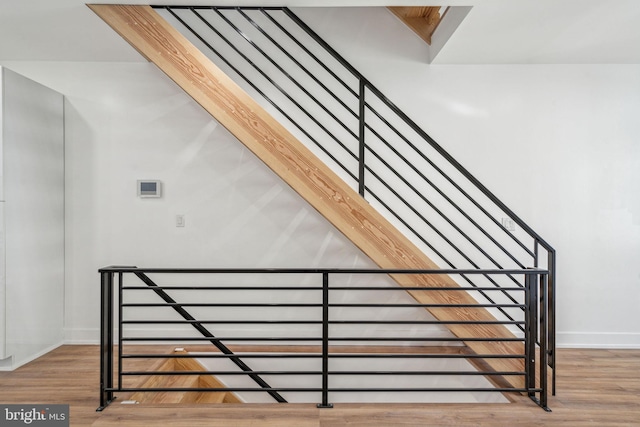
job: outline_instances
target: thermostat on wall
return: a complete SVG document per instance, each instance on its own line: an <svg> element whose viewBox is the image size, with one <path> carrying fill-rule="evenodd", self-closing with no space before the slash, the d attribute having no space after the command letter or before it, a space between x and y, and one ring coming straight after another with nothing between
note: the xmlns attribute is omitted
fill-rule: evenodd
<svg viewBox="0 0 640 427"><path fill-rule="evenodd" d="M160 181L156 180L137 180L137 193L140 198L157 198L161 197L162 192L161 191L162 185Z"/></svg>

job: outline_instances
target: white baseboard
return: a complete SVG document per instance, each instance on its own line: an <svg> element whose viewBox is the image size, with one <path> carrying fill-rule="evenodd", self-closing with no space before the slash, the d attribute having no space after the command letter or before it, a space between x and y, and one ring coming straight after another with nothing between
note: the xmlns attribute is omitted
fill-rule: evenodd
<svg viewBox="0 0 640 427"><path fill-rule="evenodd" d="M583 332L558 332L556 335L557 348L583 348L606 349L640 349L640 333L635 333Z"/></svg>
<svg viewBox="0 0 640 427"><path fill-rule="evenodd" d="M3 360L4 364L0 366L0 371L12 371L32 361L33 361L66 343L64 342L59 342L48 347L23 359L17 360L13 360L12 355L8 358Z"/></svg>
<svg viewBox="0 0 640 427"><path fill-rule="evenodd" d="M65 344L70 345L94 345L100 344L100 330L97 328L87 328L83 329L79 328L72 328L74 329L64 328L64 340Z"/></svg>

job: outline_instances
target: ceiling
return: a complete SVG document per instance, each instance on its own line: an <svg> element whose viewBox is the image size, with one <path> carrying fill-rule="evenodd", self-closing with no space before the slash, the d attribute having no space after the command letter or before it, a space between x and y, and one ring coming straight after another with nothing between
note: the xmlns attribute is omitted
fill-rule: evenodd
<svg viewBox="0 0 640 427"><path fill-rule="evenodd" d="M471 11L435 59L433 64L640 64L640 0L447 0L445 6L473 6ZM135 51L86 7L82 0L0 0L0 61L144 61ZM443 1L392 0L289 0L245 1L159 0L152 4L170 4L263 5L300 7L387 6L417 6L442 5ZM123 3L123 1L101 0L95 3ZM131 1L125 3L146 3Z"/></svg>

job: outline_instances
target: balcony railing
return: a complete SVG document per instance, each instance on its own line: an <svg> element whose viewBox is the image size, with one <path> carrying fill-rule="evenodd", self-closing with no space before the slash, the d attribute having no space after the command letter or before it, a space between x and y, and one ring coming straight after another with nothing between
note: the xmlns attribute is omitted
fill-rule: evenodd
<svg viewBox="0 0 640 427"><path fill-rule="evenodd" d="M253 269L187 269L107 267L101 270L101 335L100 410L104 409L119 392L211 392L266 393L277 402L285 403L292 394L304 393L316 398L319 407L331 407L333 398L339 394L382 392L386 394L467 392L474 393L524 393L547 410L547 381L549 318L548 313L550 288L549 271L540 269L477 270ZM400 287L388 278L406 275L433 276L511 276L519 284L510 288L516 302L493 304L478 296L478 304L422 304L415 300L396 302L392 294L411 292L501 292L497 287ZM250 378L252 386L230 386L223 388L140 387L142 380L155 375L209 375ZM390 312L399 313L417 308L450 311L453 315L441 317L455 319L455 310L501 309L512 312L512 319L478 321L442 320L415 320L408 316L389 316ZM218 367L203 371L182 373L135 369L131 363L181 357L231 361L224 370ZM451 326L465 323L500 325L513 332L503 336L478 337L432 334L432 325ZM465 342L485 340L490 348L506 341L522 343L521 352L510 354L491 352L485 354L465 352ZM206 345L211 349L196 355L168 354L151 345L146 352L139 344ZM521 371L497 371L486 367L491 359L521 359ZM388 379L400 377L419 377L421 386L388 386ZM428 367L432 360L467 361L477 369L442 366ZM285 360L287 368L263 368L270 361ZM510 385L504 377L522 377L521 388ZM246 351L249 346L260 347L271 346L269 353ZM296 363L302 359L313 364L302 368ZM346 368L340 366L339 360L354 361ZM250 366L259 359L262 369L254 369ZM439 345L447 345L449 351L438 352ZM306 378L305 387L292 380ZM233 351L238 342L244 345L241 351ZM304 346L304 352L291 351L297 346ZM412 362L417 360L424 362L418 369ZM393 351L401 345L403 352ZM428 378L439 378L432 384ZM385 325L383 332L376 328Z"/></svg>

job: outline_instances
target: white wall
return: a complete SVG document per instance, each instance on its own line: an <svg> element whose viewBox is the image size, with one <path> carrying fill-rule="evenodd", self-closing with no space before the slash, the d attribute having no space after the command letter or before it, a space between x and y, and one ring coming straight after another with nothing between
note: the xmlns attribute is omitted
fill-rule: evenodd
<svg viewBox="0 0 640 427"><path fill-rule="evenodd" d="M396 19L382 10L311 9L296 11L396 103L558 250L558 343L564 346L617 346L640 347L640 275L637 262L640 256L640 155L637 140L640 135L640 65L566 65L427 66L421 42L409 32L379 32ZM13 63L11 67L67 95L67 234L66 321L68 341L96 341L98 283L96 269L106 264L135 264L141 266L367 266L371 263L242 147L151 65L114 63ZM135 197L135 179L156 177L165 183L164 198L143 201ZM186 228L174 227L175 214L186 214Z"/></svg>
<svg viewBox="0 0 640 427"><path fill-rule="evenodd" d="M4 235L0 255L4 258L1 272L7 289L0 289L7 297L0 308L6 328L6 345L4 355L10 358L0 362L1 367L15 368L62 344L63 340L64 258L64 115L62 95L8 69L3 69L1 73L3 88L1 101L3 105L0 131L3 135L0 155L3 192L0 196L4 212L2 224Z"/></svg>
<svg viewBox="0 0 640 427"><path fill-rule="evenodd" d="M3 161L0 161L0 309L3 311L0 314L0 359L7 359L6 346L6 313L5 309L6 305L6 262L5 251L6 247L4 209L5 211L4 198L4 185L2 185L4 174ZM1 102L4 96L4 70L0 66L0 154L4 149L4 131L3 133L4 102Z"/></svg>

